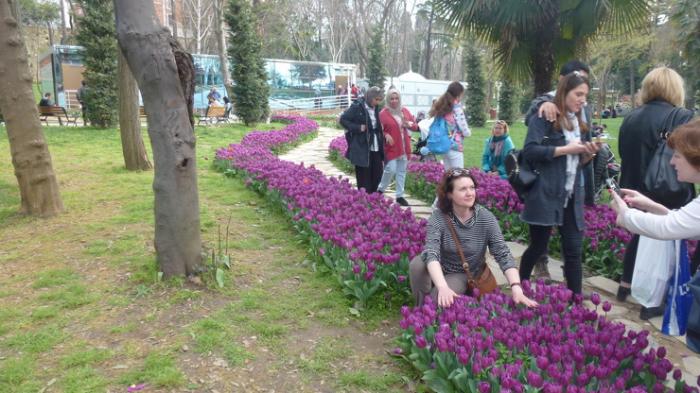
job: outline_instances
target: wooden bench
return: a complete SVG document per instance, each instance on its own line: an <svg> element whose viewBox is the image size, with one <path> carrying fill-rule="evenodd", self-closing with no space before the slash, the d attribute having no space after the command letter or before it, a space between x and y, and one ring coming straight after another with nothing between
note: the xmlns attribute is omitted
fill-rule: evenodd
<svg viewBox="0 0 700 393"><path fill-rule="evenodd" d="M221 106L212 106L208 107L204 116L200 117L197 124L212 124L222 122L226 122L228 113L225 107Z"/></svg>
<svg viewBox="0 0 700 393"><path fill-rule="evenodd" d="M48 127L48 117L55 117L59 120L59 125L63 126L63 121L65 120L67 124L72 124L77 126L77 120L80 115L78 114L73 116L69 115L65 108L60 106L39 106L38 108L40 117L40 121L44 121Z"/></svg>

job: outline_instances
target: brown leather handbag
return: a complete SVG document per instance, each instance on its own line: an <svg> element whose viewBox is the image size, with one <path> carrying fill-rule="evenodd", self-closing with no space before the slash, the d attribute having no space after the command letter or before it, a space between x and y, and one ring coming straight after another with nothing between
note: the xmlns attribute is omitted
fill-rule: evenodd
<svg viewBox="0 0 700 393"><path fill-rule="evenodd" d="M464 255L452 220L445 214L445 219L451 232L454 241L464 269L467 276L468 292L471 293L474 288L478 288L481 295L495 291L498 285L494 276L487 263L484 264L484 268L475 280L472 275L468 263Z"/></svg>

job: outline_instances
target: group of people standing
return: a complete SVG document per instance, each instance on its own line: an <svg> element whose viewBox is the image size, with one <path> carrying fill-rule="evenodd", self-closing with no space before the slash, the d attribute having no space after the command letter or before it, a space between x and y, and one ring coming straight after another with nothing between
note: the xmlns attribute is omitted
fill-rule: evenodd
<svg viewBox="0 0 700 393"><path fill-rule="evenodd" d="M584 223L583 205L593 203L593 176L591 164L602 143L591 139L591 109L585 104L590 90L588 66L578 61L572 61L563 66L556 90L535 99L526 117L527 133L522 151L524 158L539 175L524 197L524 208L520 218L529 225L530 242L517 269L494 215L479 204L476 196L477 182L468 169L464 169L463 140L471 134L460 102L464 93L464 87L458 82L451 83L446 91L433 105L429 116L444 118L455 141L454 148L442 157L446 172L437 187L437 202L429 220L424 251L410 263L410 284L417 303L421 304L425 296L432 296L439 306L450 306L455 296L469 291L468 277L478 277L486 270L485 255L488 247L509 281L514 301L530 306L537 306L521 290L520 281L529 279L537 264L547 257L549 240L554 229L559 230L566 285L575 294L582 294L582 254ZM642 105L626 116L620 129L621 195L612 193L612 206L618 213L617 223L634 233L662 239L700 238L700 202L691 183L700 183L700 120L691 121L692 112L681 108L684 101L683 80L675 71L664 66L650 72L642 82L641 95ZM348 144L347 158L355 165L358 187L370 192L384 192L392 178L396 176L398 204L406 205L403 195L407 164L411 153L409 132L417 130L415 119L407 109L402 107L400 93L393 88L386 93L386 107L380 111L379 106L383 98L380 88L372 87L363 98L357 100L340 118ZM675 150L671 164L675 168L679 181L688 183L687 198L673 203L661 200L653 201L645 196L643 179L670 112L674 113L668 145ZM513 147L506 122L496 121L490 138L485 142L482 164L483 170L505 177L504 157ZM623 301L629 292L639 236L635 235L626 249L618 299ZM640 316L644 319L657 314L656 310L643 309ZM696 342L695 350L700 350L700 318L697 323ZM693 259L695 271L700 260L697 251ZM696 298L700 299L700 287Z"/></svg>
<svg viewBox="0 0 700 393"><path fill-rule="evenodd" d="M375 86L368 89L364 96L357 99L341 116L339 121L346 131L345 135L348 146L346 157L355 167L357 186L369 193L385 192L392 180L396 177L396 202L403 206L408 206L404 193L407 165L411 155L411 131L418 131L418 125L412 113L402 105L400 91L391 87L383 98L381 88ZM458 82L452 82L445 93L434 103L430 113L431 117L440 116L444 118L455 143L450 151L442 157L446 169L464 167L463 151L463 138L471 135L461 103L465 88ZM379 105L385 100L387 105L380 111Z"/></svg>

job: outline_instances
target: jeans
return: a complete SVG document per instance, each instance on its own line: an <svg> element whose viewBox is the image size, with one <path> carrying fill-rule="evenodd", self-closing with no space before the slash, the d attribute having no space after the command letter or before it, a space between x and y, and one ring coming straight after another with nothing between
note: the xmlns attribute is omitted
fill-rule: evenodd
<svg viewBox="0 0 700 393"><path fill-rule="evenodd" d="M437 304L437 288L434 286L426 265L423 261L422 256L418 255L411 260L409 266L409 280L413 296L415 300L415 306L422 306L426 295L431 295L434 304ZM465 294L468 288L467 281L467 277L466 273L452 273L444 275L448 287L458 294Z"/></svg>
<svg viewBox="0 0 700 393"><path fill-rule="evenodd" d="M382 176L383 166L380 152L370 151L369 160L369 166L365 167L355 166L357 185L358 189L364 188L367 193L373 193L377 191L380 180Z"/></svg>
<svg viewBox="0 0 700 393"><path fill-rule="evenodd" d="M378 191L384 192L395 176L396 178L396 197L398 198L403 197L408 160L405 158L396 158L386 163L380 183L378 187Z"/></svg>
<svg viewBox="0 0 700 393"><path fill-rule="evenodd" d="M567 283L567 287L575 294L580 294L582 290L582 246L583 232L578 229L576 225L574 209L574 201L572 197L568 202L567 206L564 211L563 225L558 226L559 233L561 237L561 245L564 262L564 275ZM519 270L521 280L529 280L531 274L536 262L543 254L547 252L547 247L552 231L552 226L529 225L530 240L530 244L522 256Z"/></svg>
<svg viewBox="0 0 700 393"><path fill-rule="evenodd" d="M454 168L464 168L464 153L456 150L450 150L442 156L442 160L445 171ZM431 207L435 210L437 207L437 195Z"/></svg>
<svg viewBox="0 0 700 393"><path fill-rule="evenodd" d="M456 150L451 150L443 155L443 164L446 171L453 168L464 168L464 153Z"/></svg>

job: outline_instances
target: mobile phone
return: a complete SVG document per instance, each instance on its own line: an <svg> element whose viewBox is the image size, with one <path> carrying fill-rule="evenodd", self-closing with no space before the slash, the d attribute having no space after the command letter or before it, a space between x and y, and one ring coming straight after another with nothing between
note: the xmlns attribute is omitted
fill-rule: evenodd
<svg viewBox="0 0 700 393"><path fill-rule="evenodd" d="M608 178L605 180L608 188L616 193L621 197L623 197L623 195L616 181L612 178Z"/></svg>

